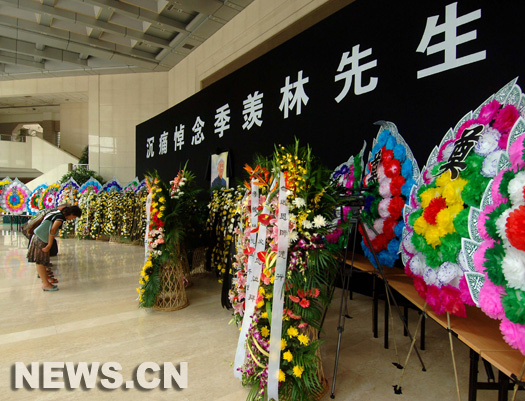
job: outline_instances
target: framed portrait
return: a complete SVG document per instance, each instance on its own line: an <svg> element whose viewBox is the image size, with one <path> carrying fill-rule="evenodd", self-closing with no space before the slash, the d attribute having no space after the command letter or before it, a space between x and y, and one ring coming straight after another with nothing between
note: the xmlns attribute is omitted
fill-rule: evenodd
<svg viewBox="0 0 525 401"><path fill-rule="evenodd" d="M211 180L210 187L213 191L213 189L225 188L229 188L229 179L227 175L228 167L228 151L217 154L213 154L211 161Z"/></svg>

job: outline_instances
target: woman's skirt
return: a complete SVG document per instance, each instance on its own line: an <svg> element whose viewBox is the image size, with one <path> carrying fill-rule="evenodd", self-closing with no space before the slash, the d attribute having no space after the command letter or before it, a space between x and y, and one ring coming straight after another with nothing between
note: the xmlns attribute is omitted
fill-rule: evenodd
<svg viewBox="0 0 525 401"><path fill-rule="evenodd" d="M42 249L48 245L41 240L35 235L33 235L28 251L27 258L29 262L38 264L45 265L49 264L50 260L50 256L49 252L43 252Z"/></svg>

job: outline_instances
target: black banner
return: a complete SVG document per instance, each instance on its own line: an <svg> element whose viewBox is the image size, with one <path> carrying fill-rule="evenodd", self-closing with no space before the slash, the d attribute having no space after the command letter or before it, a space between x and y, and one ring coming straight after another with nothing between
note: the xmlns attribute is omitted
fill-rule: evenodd
<svg viewBox="0 0 525 401"><path fill-rule="evenodd" d="M524 67L523 31L519 18L525 14L524 2L498 1L400 1L359 0L239 70L155 117L136 127L136 172L140 178L149 171L157 170L165 181L171 180L184 163L196 174L202 186L209 186L210 154L228 151L233 177L244 179L243 164L252 162L254 154L270 155L276 144L291 144L296 136L304 145L308 143L327 166L333 168L360 150L364 139L370 144L379 129L372 124L380 119L394 122L422 167L431 151L448 129L469 111L475 109L488 97L520 74Z"/></svg>

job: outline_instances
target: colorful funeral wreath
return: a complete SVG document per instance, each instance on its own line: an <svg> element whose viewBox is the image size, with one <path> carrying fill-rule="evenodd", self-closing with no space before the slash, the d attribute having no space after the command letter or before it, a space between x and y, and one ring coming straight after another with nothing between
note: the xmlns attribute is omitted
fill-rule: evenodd
<svg viewBox="0 0 525 401"><path fill-rule="evenodd" d="M411 189L415 184L419 176L418 166L410 149L399 133L395 124L388 122L381 122L381 126L372 148L365 171L363 186L367 194L366 203L361 215L368 236L379 261L383 266L392 267L398 258L403 229L405 224L402 218L402 211L408 200ZM363 251L373 265L377 267L376 262L368 245L363 237L361 244ZM363 236L363 231L360 226L360 232Z"/></svg>
<svg viewBox="0 0 525 401"><path fill-rule="evenodd" d="M30 197L31 191L27 187L27 186L17 179L15 179L4 187L2 193L2 207L6 212L14 214L23 214L26 210L26 202Z"/></svg>
<svg viewBox="0 0 525 401"><path fill-rule="evenodd" d="M450 129L442 140L439 148L435 148L422 172L420 181L411 193L410 206L405 209L404 216L407 226L403 242L403 257L406 273L413 277L415 288L437 314L446 312L460 316L466 316L465 304L473 304L467 283L465 274L471 272L462 250L462 244L471 238L471 230L468 223L469 213L474 213L480 206L483 194L490 180L496 175L498 162L505 152L508 136L519 116L519 111L512 103L518 90L518 103L521 98L521 90L515 84L514 80L488 99L474 112L470 112L459 121L454 130Z"/></svg>
<svg viewBox="0 0 525 401"><path fill-rule="evenodd" d="M474 254L473 262L477 272L483 274L483 284L477 297L480 308L491 318L501 320L500 329L506 342L525 356L525 187L525 121L521 117L513 132L515 141L509 146L510 166L500 171L489 185L489 200L483 209L479 220L470 222L478 227L481 241Z"/></svg>

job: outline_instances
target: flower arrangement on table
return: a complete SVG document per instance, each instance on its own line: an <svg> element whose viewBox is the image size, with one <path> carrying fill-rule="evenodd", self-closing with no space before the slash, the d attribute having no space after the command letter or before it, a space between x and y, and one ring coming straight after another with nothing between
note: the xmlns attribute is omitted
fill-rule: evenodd
<svg viewBox="0 0 525 401"><path fill-rule="evenodd" d="M501 321L500 330L507 344L525 354L525 201L525 120L520 118L515 130L509 139L509 167L501 169L487 189L490 194L488 204L483 208L480 218L475 221L470 221L469 225L478 227L480 236L482 241L474 254L473 261L477 272L483 275L483 283L478 295L478 306L490 317Z"/></svg>
<svg viewBox="0 0 525 401"><path fill-rule="evenodd" d="M403 230L405 224L402 217L403 208L408 201L411 189L415 184L419 176L419 168L409 147L399 133L395 124L388 122L382 122L377 136L372 145L372 149L365 170L365 175L363 181L363 187L367 195L366 202L361 215L370 243L365 242L362 228L358 227L363 239L361 243L363 251L372 264L377 268L377 264L369 246L373 248L379 261L383 266L392 267L399 256L399 251Z"/></svg>
<svg viewBox="0 0 525 401"><path fill-rule="evenodd" d="M4 189L6 185L8 185L11 181L12 180L7 177L0 181L0 200L2 197L3 189ZM5 211L2 207L2 203L4 203L0 201L0 212L5 212Z"/></svg>
<svg viewBox="0 0 525 401"><path fill-rule="evenodd" d="M243 364L238 368L244 384L253 386L248 399L253 400L267 400L268 382L278 380L279 397L288 400L311 400L323 391L324 380L319 373L320 356L317 332L320 328L323 307L328 303L329 287L337 269L334 248L323 238L334 229L330 223L334 216L334 207L338 198L335 186L330 185L330 172L320 166L311 154L310 148L296 145L288 148L278 146L271 161L259 160L255 169L250 168L252 181L258 189L259 195L253 198L257 203L252 205L253 190L246 196L241 208L244 230L237 230L240 238L234 265L235 272L234 283L230 296L234 309L234 321L248 327L246 339L247 354ZM288 244L286 267L284 275L284 298L282 326L272 318L272 310L279 310L274 290L276 282L276 267L278 256L279 220L284 209L279 207L279 190L289 208ZM271 332L282 328L282 336L276 348L280 350L279 367L276 378L269 377L268 367ZM260 261L262 271L255 299L245 299L250 281L248 269L250 257ZM257 252L250 242L253 233L258 234L257 243L264 237L263 251ZM285 188L281 190L269 171L284 175ZM255 303L253 315L244 314L250 302ZM251 217L257 220L258 226L254 227ZM241 331L240 347L244 340Z"/></svg>
<svg viewBox="0 0 525 401"><path fill-rule="evenodd" d="M49 209L54 208L58 205L56 204L58 192L61 186L56 183L53 183L43 190L42 196L40 200L40 209Z"/></svg>
<svg viewBox="0 0 525 401"><path fill-rule="evenodd" d="M2 204L2 208L8 213L15 214L23 214L26 210L26 204L28 199L30 198L31 192L26 185L17 179L15 179L8 184L3 188L1 200Z"/></svg>
<svg viewBox="0 0 525 401"><path fill-rule="evenodd" d="M208 206L209 211L208 218L206 222L206 228L208 236L212 245L211 254L211 264L212 268L216 269L219 276L219 282L223 282L227 269L230 264L231 252L231 246L234 241L235 233L239 223L240 215L240 210L238 206L246 191L245 189L241 187L227 189L223 188L213 191L210 202ZM230 275L234 272L229 272Z"/></svg>
<svg viewBox="0 0 525 401"><path fill-rule="evenodd" d="M519 117L519 113L515 106L507 102L507 94L510 101L513 97L508 94L516 89L515 80L485 102L474 112L469 113L461 119L454 129L447 132L439 147L433 151L422 173L420 182L411 193L410 206L405 209L405 220L407 224L407 231L403 241L403 248L406 273L413 277L415 287L419 294L436 313L448 313L460 316L466 316L465 304L473 304L465 275L473 270L467 265L461 244L472 238L468 222L469 214L478 212L484 192L490 180L496 175L498 162L505 152L508 135Z"/></svg>
<svg viewBox="0 0 525 401"><path fill-rule="evenodd" d="M41 184L36 188L32 192L27 202L27 210L30 214L34 215L38 213L41 209L40 210L40 205L43 204L41 200L44 192L48 185L46 184Z"/></svg>

